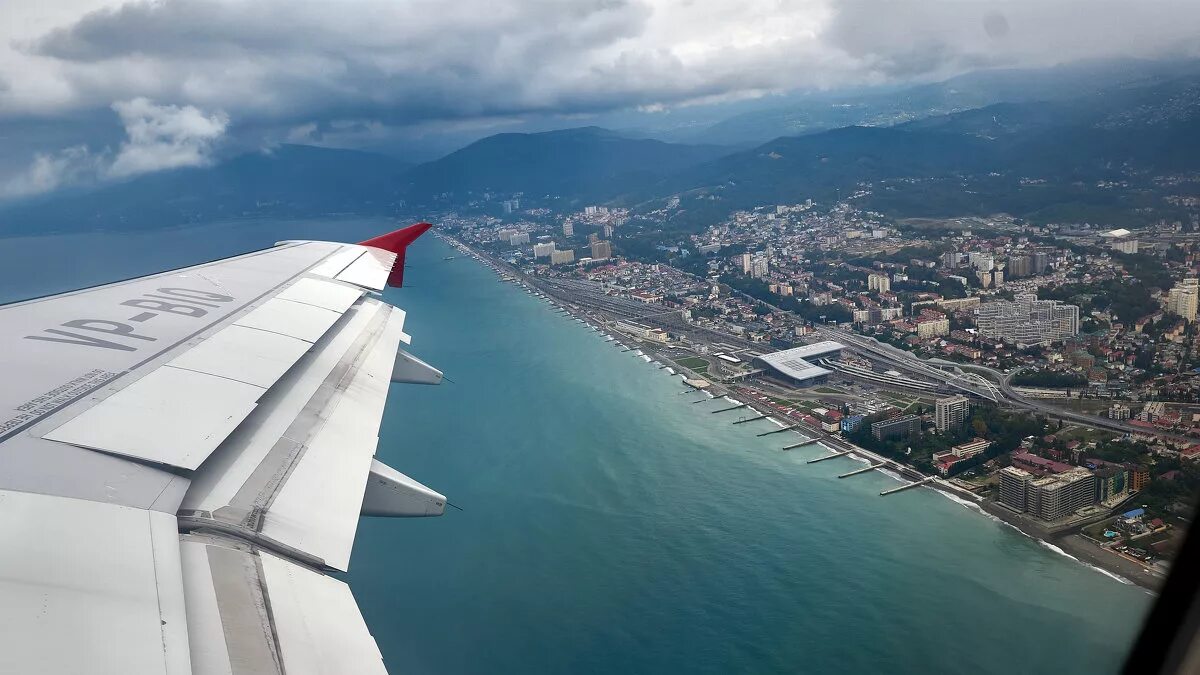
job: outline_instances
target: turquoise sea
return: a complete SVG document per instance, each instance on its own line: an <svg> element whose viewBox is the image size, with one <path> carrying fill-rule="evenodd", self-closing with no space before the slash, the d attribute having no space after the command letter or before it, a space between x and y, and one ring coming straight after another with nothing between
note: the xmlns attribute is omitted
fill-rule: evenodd
<svg viewBox="0 0 1200 675"><path fill-rule="evenodd" d="M409 253L408 288L388 291L387 299L405 309L414 353L444 370L453 382L436 387L393 386L381 434L380 459L444 493L461 509L433 519L362 521L348 579L392 672L441 673L958 673L1116 673L1152 596L1065 557L931 490L918 489L880 498L879 491L898 483L878 473L835 479L858 464L843 458L808 466L818 448L781 453L787 434L756 438L768 423L732 426L739 413L710 414L722 401L692 404L679 379L604 341L600 334L560 314L477 263L428 237ZM0 301L61 290L266 246L284 238L360 238L393 227L385 222L238 223L136 235L78 235L0 240Z"/></svg>

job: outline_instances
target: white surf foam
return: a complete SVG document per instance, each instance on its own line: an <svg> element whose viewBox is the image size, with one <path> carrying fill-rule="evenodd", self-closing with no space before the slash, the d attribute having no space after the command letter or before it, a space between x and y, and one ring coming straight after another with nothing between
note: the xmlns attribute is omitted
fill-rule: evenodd
<svg viewBox="0 0 1200 675"><path fill-rule="evenodd" d="M1036 542L1041 546L1059 555L1063 556L1126 585L1136 585L1131 580L1082 560L1068 553L1058 546L1029 534L1025 532L1018 527L986 511L976 503L967 500L959 496L943 490L936 490L940 495L993 521L1007 527Z"/></svg>

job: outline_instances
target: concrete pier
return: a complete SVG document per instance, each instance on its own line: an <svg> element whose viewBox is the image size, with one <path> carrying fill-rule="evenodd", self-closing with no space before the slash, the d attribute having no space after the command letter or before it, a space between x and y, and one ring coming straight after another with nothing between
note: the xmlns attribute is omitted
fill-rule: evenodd
<svg viewBox="0 0 1200 675"><path fill-rule="evenodd" d="M706 398L691 402L693 404L703 403L713 399L706 397Z"/></svg>
<svg viewBox="0 0 1200 675"><path fill-rule="evenodd" d="M872 471L884 467L885 463L878 463L871 465L854 470L837 476L840 479Z"/></svg>
<svg viewBox="0 0 1200 675"><path fill-rule="evenodd" d="M806 462L810 464L846 455L851 452L848 450L843 450L841 451L837 451L832 454L812 459Z"/></svg>
<svg viewBox="0 0 1200 675"><path fill-rule="evenodd" d="M734 406L712 411L713 414L735 410L748 407L749 403L742 403Z"/></svg>
<svg viewBox="0 0 1200 675"><path fill-rule="evenodd" d="M879 495L884 496L923 485L933 480L933 477L926 477L926 478L894 488L882 491Z"/></svg>
<svg viewBox="0 0 1200 675"><path fill-rule="evenodd" d="M807 446L819 443L821 439L808 439L794 444L788 445L783 447L782 450L789 450L793 449Z"/></svg>
<svg viewBox="0 0 1200 675"><path fill-rule="evenodd" d="M790 430L795 428L799 425L792 424L794 425L790 425L765 432L756 435L760 437L782 432Z"/></svg>
<svg viewBox="0 0 1200 675"><path fill-rule="evenodd" d="M764 414L760 414L760 415L753 417L741 419L733 422L734 425L755 421L765 419L770 416Z"/></svg>

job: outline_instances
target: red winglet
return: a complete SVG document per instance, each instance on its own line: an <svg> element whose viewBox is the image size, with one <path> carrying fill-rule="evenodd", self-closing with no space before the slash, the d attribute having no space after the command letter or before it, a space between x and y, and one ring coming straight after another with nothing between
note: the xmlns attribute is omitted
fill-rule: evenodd
<svg viewBox="0 0 1200 675"><path fill-rule="evenodd" d="M392 287L401 287L403 283L405 256L406 248L425 232L433 226L429 223L421 222L359 243L361 245L379 248L394 253L396 257L387 284Z"/></svg>

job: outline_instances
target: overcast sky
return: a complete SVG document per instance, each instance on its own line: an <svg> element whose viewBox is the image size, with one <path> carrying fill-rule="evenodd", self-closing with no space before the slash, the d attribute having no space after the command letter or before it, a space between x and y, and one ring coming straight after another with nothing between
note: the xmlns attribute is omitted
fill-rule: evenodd
<svg viewBox="0 0 1200 675"><path fill-rule="evenodd" d="M0 148L0 196L43 192L86 175L104 179L205 162L237 133L239 143L304 142L341 134L349 145L369 145L371 136L452 128L489 128L537 114L585 124L589 115L623 109L655 111L787 91L930 80L984 67L1050 65L1084 58L1200 56L1200 0L947 0L942 2L807 0L174 0L127 2L109 0L0 1Z"/></svg>

